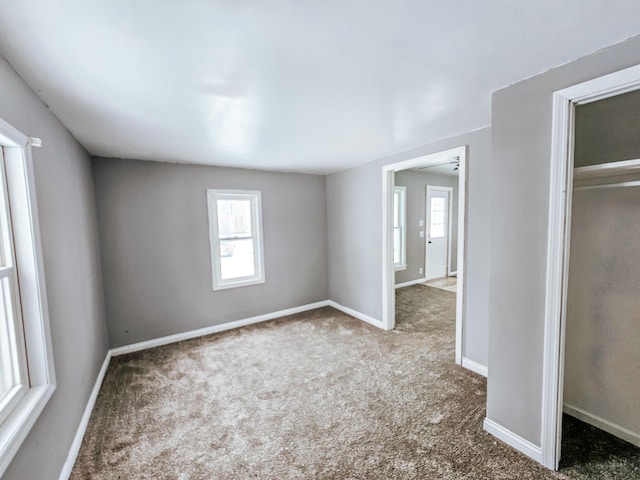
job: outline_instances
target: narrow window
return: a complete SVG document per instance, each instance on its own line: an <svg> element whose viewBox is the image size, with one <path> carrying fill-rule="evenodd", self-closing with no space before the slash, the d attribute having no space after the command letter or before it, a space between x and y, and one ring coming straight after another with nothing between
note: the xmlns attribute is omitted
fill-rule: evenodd
<svg viewBox="0 0 640 480"><path fill-rule="evenodd" d="M15 253L10 218L9 203L7 193L3 149L0 147L0 423L5 419L22 398L28 389L28 378L22 319L20 307L17 275L15 263Z"/></svg>
<svg viewBox="0 0 640 480"><path fill-rule="evenodd" d="M255 191L219 190L209 189L208 193L208 204L213 280L213 290L218 290L261 283L265 282L263 251L261 208L261 192Z"/></svg>
<svg viewBox="0 0 640 480"><path fill-rule="evenodd" d="M406 269L406 187L394 187L393 206L393 220L394 218L393 231L394 235L393 250L394 270L401 270Z"/></svg>
<svg viewBox="0 0 640 480"><path fill-rule="evenodd" d="M37 205L29 138L0 119L0 475L1 477L55 390L55 376L52 353L42 256L39 233Z"/></svg>
<svg viewBox="0 0 640 480"><path fill-rule="evenodd" d="M429 237L432 239L445 237L446 232L445 232L447 221L446 217L447 209L447 199L442 197L434 197L431 198L430 226Z"/></svg>

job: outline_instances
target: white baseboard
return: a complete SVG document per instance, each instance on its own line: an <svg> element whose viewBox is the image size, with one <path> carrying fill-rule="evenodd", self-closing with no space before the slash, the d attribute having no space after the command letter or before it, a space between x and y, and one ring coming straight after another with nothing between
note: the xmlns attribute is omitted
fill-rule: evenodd
<svg viewBox="0 0 640 480"><path fill-rule="evenodd" d="M207 335L241 327L266 321L327 306L331 303L326 300L319 302L313 303L248 318L207 327L145 341L111 349L111 355L115 356L138 351Z"/></svg>
<svg viewBox="0 0 640 480"><path fill-rule="evenodd" d="M463 356L461 366L485 377L488 377L488 370L487 366L485 366L479 363L469 359Z"/></svg>
<svg viewBox="0 0 640 480"><path fill-rule="evenodd" d="M628 429L577 407L566 404L563 405L563 412L599 429L609 433L634 445L640 447L640 434L639 434Z"/></svg>
<svg viewBox="0 0 640 480"><path fill-rule="evenodd" d="M384 329L383 325L381 321L360 312L344 306L337 303L329 299L328 305L340 311L372 325L378 328Z"/></svg>
<svg viewBox="0 0 640 480"><path fill-rule="evenodd" d="M483 425L484 430L493 435L500 440L538 462L538 463L542 463L542 451L541 447L537 446L525 439L505 428L499 424L488 418L485 418Z"/></svg>
<svg viewBox="0 0 640 480"><path fill-rule="evenodd" d="M420 278L422 279L418 279L406 282L400 283L395 285L395 289L401 288L418 284L426 282L426 278Z"/></svg>
<svg viewBox="0 0 640 480"><path fill-rule="evenodd" d="M111 351L107 351L105 359L99 372L86 406L78 428L62 470L58 480L68 480L70 476L80 450L81 446L87 426L101 387L111 358Z"/></svg>

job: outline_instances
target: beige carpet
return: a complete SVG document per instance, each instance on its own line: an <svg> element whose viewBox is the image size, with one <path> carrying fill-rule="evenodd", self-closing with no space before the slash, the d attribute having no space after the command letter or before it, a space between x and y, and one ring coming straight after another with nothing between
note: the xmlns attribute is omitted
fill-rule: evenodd
<svg viewBox="0 0 640 480"><path fill-rule="evenodd" d="M73 472L72 479L385 479L498 479L615 478L599 476L564 475L546 470L484 432L485 379L454 365L454 293L418 285L397 291L398 328L386 333L329 308L112 359Z"/></svg>

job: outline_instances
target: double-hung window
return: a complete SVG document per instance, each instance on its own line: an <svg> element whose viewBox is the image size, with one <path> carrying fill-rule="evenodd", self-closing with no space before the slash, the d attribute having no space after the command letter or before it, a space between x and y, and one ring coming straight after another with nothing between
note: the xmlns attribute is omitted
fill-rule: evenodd
<svg viewBox="0 0 640 480"><path fill-rule="evenodd" d="M22 398L28 389L28 377L25 346L16 267L11 223L5 171L3 151L0 147L0 423L7 418L9 414Z"/></svg>
<svg viewBox="0 0 640 480"><path fill-rule="evenodd" d="M406 270L406 187L400 186L395 186L393 196L393 258L395 270Z"/></svg>
<svg viewBox="0 0 640 480"><path fill-rule="evenodd" d="M39 235L37 206L29 139L0 119L0 477L6 469L55 389L55 382L42 258Z"/></svg>
<svg viewBox="0 0 640 480"><path fill-rule="evenodd" d="M211 189L207 191L210 235L210 245L212 261L213 290L218 290L261 283L265 281L263 250L261 207L261 191L225 190Z"/></svg>

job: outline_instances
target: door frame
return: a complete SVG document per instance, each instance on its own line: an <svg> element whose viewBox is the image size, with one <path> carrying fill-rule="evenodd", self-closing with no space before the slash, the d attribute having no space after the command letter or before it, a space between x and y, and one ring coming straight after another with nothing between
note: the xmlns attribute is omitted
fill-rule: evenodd
<svg viewBox="0 0 640 480"><path fill-rule="evenodd" d="M460 162L459 166L458 187L458 239L457 252L458 264L456 310L455 363L462 365L463 351L463 332L464 308L466 301L466 292L464 286L465 271L466 239L465 231L466 221L467 171L467 146L465 145L391 164L382 167L382 252L382 329L391 330L395 327L395 272L393 266L393 192L395 172L420 166L435 165L457 156Z"/></svg>
<svg viewBox="0 0 640 480"><path fill-rule="evenodd" d="M426 185L426 192L425 215L425 227L424 231L425 235L425 263L424 268L425 278L427 278L427 265L428 267L427 247L429 239L427 233L429 232L430 224L429 222L430 218L429 202L428 201L430 191L446 191L448 195L447 204L447 244L446 246L447 250L446 255L447 255L445 276L449 276L451 271L451 247L452 236L453 202L453 188L444 186L432 185Z"/></svg>
<svg viewBox="0 0 640 480"><path fill-rule="evenodd" d="M553 99L553 108L548 233L543 365L541 444L542 464L548 468L557 470L560 461L562 428L566 310L566 294L567 296L573 178L573 161L575 106L589 103L640 89L640 65L629 68L554 92Z"/></svg>

